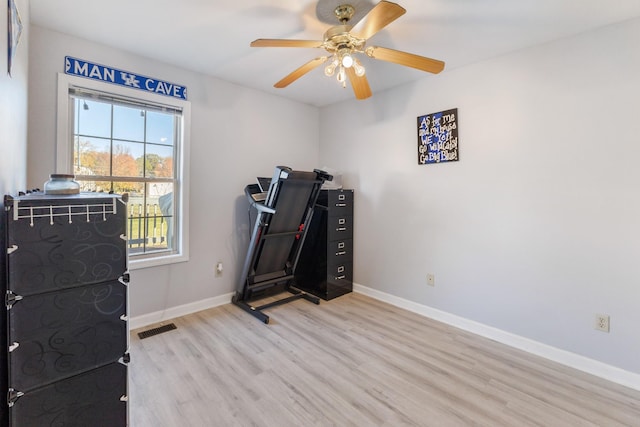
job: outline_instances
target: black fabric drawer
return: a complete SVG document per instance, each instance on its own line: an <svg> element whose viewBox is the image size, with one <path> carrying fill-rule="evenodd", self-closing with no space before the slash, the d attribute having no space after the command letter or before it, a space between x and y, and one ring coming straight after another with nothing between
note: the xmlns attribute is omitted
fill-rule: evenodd
<svg viewBox="0 0 640 427"><path fill-rule="evenodd" d="M127 259L126 240L126 205L116 197L89 198L85 197L55 198L27 196L7 205L10 210L7 216L7 253L8 289L17 294L23 296L118 279L126 270Z"/></svg>
<svg viewBox="0 0 640 427"><path fill-rule="evenodd" d="M127 314L127 290L124 284L116 281L111 283L91 285L27 297L15 303L7 313L9 321L9 345L13 346L9 354L9 386L23 392L118 360L128 350L128 327L126 319L121 318Z"/></svg>
<svg viewBox="0 0 640 427"><path fill-rule="evenodd" d="M113 363L71 378L46 386L25 394L17 399L9 409L12 426L18 426L113 427L125 427L127 423L127 382L127 366L120 363Z"/></svg>

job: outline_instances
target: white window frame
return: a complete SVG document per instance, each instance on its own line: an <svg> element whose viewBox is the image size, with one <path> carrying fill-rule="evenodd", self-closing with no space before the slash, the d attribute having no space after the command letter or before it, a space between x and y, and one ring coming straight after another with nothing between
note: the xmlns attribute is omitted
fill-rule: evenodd
<svg viewBox="0 0 640 427"><path fill-rule="evenodd" d="M129 269L133 270L175 263L189 261L189 176L188 169L189 161L191 105L189 101L179 99L127 88L89 79L58 73L57 102L56 172L64 174L73 174L73 131L72 124L73 118L70 113L72 109L69 94L70 88L79 87L139 100L143 102L164 104L182 110L181 143L179 147L177 167L179 191L178 192L180 210L175 226L178 231L178 240L176 244L176 252L171 254L161 253L151 256L147 255L141 259L129 259Z"/></svg>

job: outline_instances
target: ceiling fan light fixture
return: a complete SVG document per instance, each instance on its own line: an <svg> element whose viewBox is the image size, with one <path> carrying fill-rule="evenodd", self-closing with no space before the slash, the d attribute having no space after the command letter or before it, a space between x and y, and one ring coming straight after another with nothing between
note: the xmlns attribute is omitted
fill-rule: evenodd
<svg viewBox="0 0 640 427"><path fill-rule="evenodd" d="M330 64L326 66L324 70L324 74L328 77L330 77L334 75L335 71L335 66L334 66L331 64Z"/></svg>
<svg viewBox="0 0 640 427"><path fill-rule="evenodd" d="M351 55L350 53L346 53L344 54L343 54L341 63L345 68L349 68L354 65L354 59Z"/></svg>
<svg viewBox="0 0 640 427"><path fill-rule="evenodd" d="M365 46L368 40L398 18L407 12L403 7L391 1L380 0L375 6L372 0L319 0L315 11L322 22L334 23L336 18L340 24L331 26L324 34L322 40L256 39L249 46L259 47L323 48L329 55L312 59L286 76L274 85L277 88L284 88L324 63L324 75L331 77L336 75L337 80L344 88L349 80L357 99L366 99L372 95L368 80L365 74L365 68L358 59L361 53L373 59L396 64L435 74L443 71L445 63L441 61L406 52L378 46Z"/></svg>
<svg viewBox="0 0 640 427"><path fill-rule="evenodd" d="M338 59L334 56L332 61L326 66L324 70L324 74L328 77L332 77L335 73L335 69L338 67L339 63Z"/></svg>
<svg viewBox="0 0 640 427"><path fill-rule="evenodd" d="M337 76L337 81L343 85L344 88L346 85L346 73L344 67L340 66Z"/></svg>
<svg viewBox="0 0 640 427"><path fill-rule="evenodd" d="M365 75L365 69L357 59L354 59L353 66L356 76L361 77Z"/></svg>

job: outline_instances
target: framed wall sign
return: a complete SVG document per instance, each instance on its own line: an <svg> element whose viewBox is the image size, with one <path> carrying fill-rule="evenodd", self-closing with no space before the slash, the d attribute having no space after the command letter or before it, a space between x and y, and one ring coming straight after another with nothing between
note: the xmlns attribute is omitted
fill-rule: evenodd
<svg viewBox="0 0 640 427"><path fill-rule="evenodd" d="M418 145L418 164L422 165L426 164L450 162L459 160L458 121L458 113L457 108L417 117Z"/></svg>
<svg viewBox="0 0 640 427"><path fill-rule="evenodd" d="M7 52L8 58L7 67L7 71L10 77L11 76L12 64L22 31L23 26L21 20L17 7L14 0L8 0L8 7L7 11L8 15L8 41Z"/></svg>
<svg viewBox="0 0 640 427"><path fill-rule="evenodd" d="M77 76L109 83L145 91L161 95L187 100L187 88L184 86L114 68L94 63L68 56L65 56L65 74Z"/></svg>

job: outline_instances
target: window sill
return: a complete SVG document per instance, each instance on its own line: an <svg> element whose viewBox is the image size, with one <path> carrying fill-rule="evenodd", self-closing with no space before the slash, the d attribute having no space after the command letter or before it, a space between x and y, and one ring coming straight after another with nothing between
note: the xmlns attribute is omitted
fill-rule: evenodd
<svg viewBox="0 0 640 427"><path fill-rule="evenodd" d="M172 254L174 255L158 256L150 258L136 259L130 259L129 264L129 270L135 270L166 265L177 263L185 262L189 260L188 255L182 254Z"/></svg>

